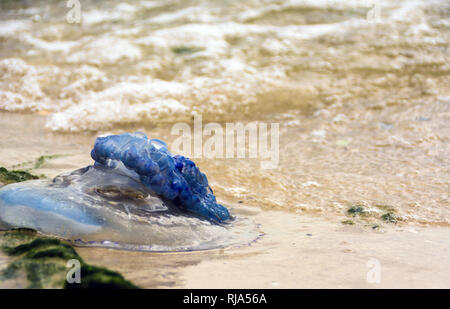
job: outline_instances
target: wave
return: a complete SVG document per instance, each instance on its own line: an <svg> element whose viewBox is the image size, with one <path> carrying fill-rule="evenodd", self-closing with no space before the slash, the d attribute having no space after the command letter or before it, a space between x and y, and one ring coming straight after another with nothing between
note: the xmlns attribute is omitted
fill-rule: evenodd
<svg viewBox="0 0 450 309"><path fill-rule="evenodd" d="M47 112L47 128L57 131L99 130L123 124L186 121L195 113L202 113L205 120L226 120L285 111L292 109L322 108L331 105L357 101L368 96L377 96L390 87L402 87L403 92L410 90L402 79L427 65L433 75L446 74L449 68L447 46L448 22L430 22L429 14L439 15L435 20L446 21L446 16L429 9L444 6L444 2L408 1L395 2L347 1L244 1L240 2L198 1L142 1L131 4L119 2L88 2L82 6L82 24L70 24L65 21L66 8L59 6L51 10L36 3L29 7L3 10L4 19L0 24L0 38L4 43L0 49L0 109L10 111ZM381 87L379 79L388 73L396 74L397 78ZM355 88L345 93L341 90Z"/></svg>

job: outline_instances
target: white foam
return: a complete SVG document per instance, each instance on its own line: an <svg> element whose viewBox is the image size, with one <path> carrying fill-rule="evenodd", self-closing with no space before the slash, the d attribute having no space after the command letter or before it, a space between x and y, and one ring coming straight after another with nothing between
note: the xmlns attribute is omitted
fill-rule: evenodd
<svg viewBox="0 0 450 309"><path fill-rule="evenodd" d="M28 20L7 20L5 21L0 21L0 37L10 37L14 36L18 33L23 31L27 31L31 29L32 23Z"/></svg>
<svg viewBox="0 0 450 309"><path fill-rule="evenodd" d="M351 82L344 79L330 84L330 78L317 72L329 72L342 68L400 70L405 64L402 60L383 61L372 55L364 56L374 43L380 47L407 39L407 44L445 44L445 36L429 24L423 9L425 1L375 2L381 9L382 24L371 24L364 13L375 5L374 1L298 0L293 1L267 1L261 2L244 1L230 5L221 3L197 2L193 5L175 2L149 1L122 3L103 9L101 5L90 4L83 7L82 25L70 25L64 21L47 23L43 20L34 24L24 20L0 22L0 35L7 40L17 40L30 48L27 56L34 62L20 60L20 56L0 60L0 109L16 111L23 110L45 110L53 113L47 125L50 129L63 131L94 130L134 122L173 121L188 119L192 113L205 113L220 117L241 115L257 104L264 110L276 109L284 101L300 105L302 98L317 94L327 88L326 103L346 100L351 94L342 93L341 88L349 87ZM445 55L421 55L420 61L427 63L445 62ZM296 22L295 18L273 22L271 13L298 15L301 22ZM323 16L321 23L305 24L304 15ZM326 20L330 9L340 16L337 21ZM353 40L359 40L351 51L346 50L347 43L354 44ZM276 98L269 102L267 94ZM138 19L146 13L148 18Z"/></svg>
<svg viewBox="0 0 450 309"><path fill-rule="evenodd" d="M99 92L91 92L81 98L79 102L65 110L53 115L46 126L54 130L72 131L83 130L96 130L109 125L125 123L141 122L147 120L157 120L169 115L183 114L188 108L173 98L180 98L184 93L186 87L182 84L171 82L171 83L158 80L152 80L145 82L122 82L114 85Z"/></svg>
<svg viewBox="0 0 450 309"><path fill-rule="evenodd" d="M105 36L105 37L86 39L87 42L83 48L72 53L67 57L67 62L78 63L101 64L113 64L122 59L135 61L141 58L141 50L129 41L124 39Z"/></svg>
<svg viewBox="0 0 450 309"><path fill-rule="evenodd" d="M35 67L27 65L23 60L15 58L8 58L0 61L0 74L2 78L0 81L0 108L6 110L13 111L27 109L37 109L41 106L46 104L44 94L41 89L39 81L39 75Z"/></svg>
<svg viewBox="0 0 450 309"><path fill-rule="evenodd" d="M87 11L83 9L82 16L82 23L91 25L105 22L109 22L117 20L131 19L134 15L137 9L137 8L127 3L121 3L107 10L103 9L93 9Z"/></svg>
<svg viewBox="0 0 450 309"><path fill-rule="evenodd" d="M67 53L68 52L79 45L79 42L73 41L56 41L50 42L36 38L31 35L26 33L21 36L21 39L25 42L45 52L63 52Z"/></svg>

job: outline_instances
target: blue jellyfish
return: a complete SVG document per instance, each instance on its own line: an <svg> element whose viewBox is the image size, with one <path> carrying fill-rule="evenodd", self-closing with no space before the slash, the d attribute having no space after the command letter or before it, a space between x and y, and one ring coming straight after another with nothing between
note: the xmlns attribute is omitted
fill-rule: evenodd
<svg viewBox="0 0 450 309"><path fill-rule="evenodd" d="M160 251L204 249L227 243L227 239L233 238L227 225L231 218L229 210L217 202L206 177L190 159L179 155L172 155L163 141L156 139L150 139L141 133L125 133L97 138L90 156L96 161L93 165L60 175L51 180L40 179L7 185L0 189L0 229L6 229L22 227L35 229L43 233L59 236L73 241L81 245L96 245L137 250L155 250Z"/></svg>

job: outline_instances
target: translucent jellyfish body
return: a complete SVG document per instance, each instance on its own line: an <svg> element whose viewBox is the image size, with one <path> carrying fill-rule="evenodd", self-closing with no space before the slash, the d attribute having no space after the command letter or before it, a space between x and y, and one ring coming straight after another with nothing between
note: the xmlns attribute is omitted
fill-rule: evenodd
<svg viewBox="0 0 450 309"><path fill-rule="evenodd" d="M157 140L151 140L140 134L121 134L97 139L91 155L96 162L91 166L58 176L51 180L36 180L8 185L0 189L0 229L6 229L23 227L35 229L45 234L61 237L82 246L96 246L147 251L175 251L208 249L249 242L259 235L244 218L232 220L228 211L225 207L217 203L204 174L200 172L193 162L184 157L171 155L164 143Z"/></svg>

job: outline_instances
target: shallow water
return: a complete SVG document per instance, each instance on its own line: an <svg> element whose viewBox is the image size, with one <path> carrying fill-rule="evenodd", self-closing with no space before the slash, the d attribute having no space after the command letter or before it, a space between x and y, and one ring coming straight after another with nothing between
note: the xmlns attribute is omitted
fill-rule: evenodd
<svg viewBox="0 0 450 309"><path fill-rule="evenodd" d="M381 1L375 6L366 1L106 1L82 1L82 23L69 24L66 20L67 9L64 1L2 1L0 15L0 110L38 114L30 120L27 116L1 112L2 138L1 164L7 167L36 158L44 153L57 153L67 155L43 166L42 172L49 176L90 164L89 158L85 158L96 134L138 129L170 143L176 138L170 134L172 122L181 120L190 122L193 115L202 115L204 124L210 121L280 122L280 162L276 169L262 170L257 159L195 159L211 180L215 194L220 198L266 209L281 209L303 214L314 214L333 219L344 216L347 209L356 204L364 206L374 218L381 215L380 205L392 208L403 222L449 226L449 116L450 108L449 81L449 9L447 1ZM26 118L27 126L15 122Z"/></svg>

